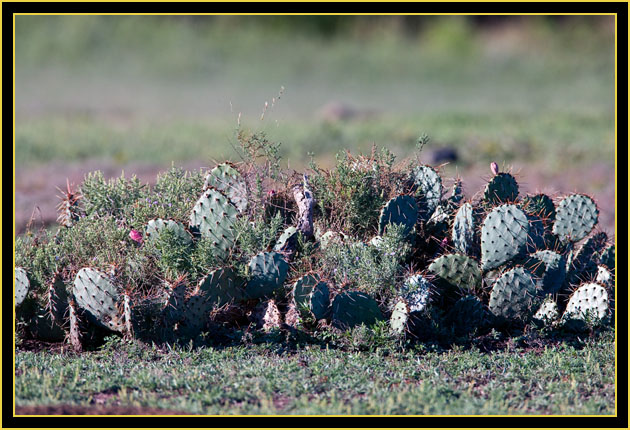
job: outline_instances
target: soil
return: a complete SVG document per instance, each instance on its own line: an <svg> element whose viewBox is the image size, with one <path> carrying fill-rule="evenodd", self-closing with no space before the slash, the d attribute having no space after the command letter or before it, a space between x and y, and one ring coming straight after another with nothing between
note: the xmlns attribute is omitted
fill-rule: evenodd
<svg viewBox="0 0 630 430"><path fill-rule="evenodd" d="M76 187L81 183L87 173L97 170L101 170L106 178L115 178L120 176L123 171L128 178L134 173L143 183L154 184L158 173L167 170L170 166L135 163L120 165L105 161L88 161L79 165L54 163L32 168L17 168L15 174L15 220L16 234L24 233L30 220L32 230L56 224L57 215L56 206L59 200L57 196L61 194L57 188L66 189L66 178ZM582 167L567 168L560 171L546 171L534 165L515 165L513 171L519 183L521 195L527 193L544 192L552 196L559 196L575 192L591 195L597 202L600 212L599 229L606 231L612 238L614 234L615 214L615 184L614 165L599 162L586 168ZM470 198L481 189L491 176L490 168L477 168L462 170L458 169L457 173L463 180L465 197ZM186 170L195 170L201 167L209 167L197 162L189 162L180 166ZM446 176L456 173L453 168L446 171ZM444 180L445 187L450 187L452 181Z"/></svg>

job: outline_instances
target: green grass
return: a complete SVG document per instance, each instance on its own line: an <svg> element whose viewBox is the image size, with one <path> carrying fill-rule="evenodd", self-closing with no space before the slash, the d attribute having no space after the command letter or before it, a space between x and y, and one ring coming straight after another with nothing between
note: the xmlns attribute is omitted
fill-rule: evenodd
<svg viewBox="0 0 630 430"><path fill-rule="evenodd" d="M461 157L458 165L487 164L490 160L529 162L540 162L543 167L554 168L570 163L579 165L596 161L610 161L614 159L614 132L606 115L556 113L552 115L526 115L506 113L495 114L450 112L442 114L429 114L403 117L385 117L380 121L353 122L325 124L316 121L292 120L277 126L250 124L266 131L270 140L283 143L280 148L284 162L295 168L307 165L309 160L308 153L315 153L316 159L330 163L332 155L341 148L348 148L355 152L368 153L373 143L387 147L400 157L410 156L421 133L426 132L432 137L432 146L450 145L458 149ZM227 121L175 120L164 123L160 122L143 121L122 129L98 118L81 118L47 117L23 121L16 131L16 165L26 167L53 161L78 162L93 159L107 159L120 164L139 161L167 166L173 161L177 164L195 160L212 165L211 160L238 159L231 145L238 145L235 138L236 125Z"/></svg>
<svg viewBox="0 0 630 430"><path fill-rule="evenodd" d="M114 394L107 403L185 411L190 414L475 414L614 414L614 334L607 331L597 338L535 349L522 350L515 346L485 354L474 348L465 350L458 346L443 352L421 350L387 353L381 349L365 352L347 352L310 345L293 351L273 343L215 349L207 347L198 349L181 348L160 351L155 348L113 340L99 351L80 355L42 352L17 352L16 357L16 404L20 406L66 404L89 406L95 394L106 391Z"/></svg>

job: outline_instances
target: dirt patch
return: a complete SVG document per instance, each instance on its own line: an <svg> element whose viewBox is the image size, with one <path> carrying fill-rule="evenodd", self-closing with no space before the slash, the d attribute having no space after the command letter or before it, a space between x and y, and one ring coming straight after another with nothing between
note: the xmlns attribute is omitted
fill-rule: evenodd
<svg viewBox="0 0 630 430"><path fill-rule="evenodd" d="M291 400L291 398L285 395L278 394L273 396L273 403L275 408L279 411L283 411L290 404Z"/></svg>
<svg viewBox="0 0 630 430"><path fill-rule="evenodd" d="M44 351L51 353L70 353L74 351L71 346L63 342L48 342L40 340L34 339L23 339L15 350L20 351L27 351L37 353Z"/></svg>
<svg viewBox="0 0 630 430"><path fill-rule="evenodd" d="M118 393L121 389L117 386L106 389L100 392L94 393L90 402L92 404L100 405L104 405L108 403L112 404L119 405L119 401L112 402L112 400L118 397Z"/></svg>
<svg viewBox="0 0 630 430"><path fill-rule="evenodd" d="M107 415L191 415L187 412L162 409L138 407L122 406L117 405L113 406L93 406L65 405L24 406L16 406L15 415Z"/></svg>

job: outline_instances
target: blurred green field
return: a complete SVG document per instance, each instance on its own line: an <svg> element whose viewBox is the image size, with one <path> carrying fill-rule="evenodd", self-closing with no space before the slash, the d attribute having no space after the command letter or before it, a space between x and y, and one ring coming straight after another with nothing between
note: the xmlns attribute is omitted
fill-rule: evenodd
<svg viewBox="0 0 630 430"><path fill-rule="evenodd" d="M230 157L239 111L243 127L266 130L270 137L283 143L284 154L296 167L308 161L308 151L324 159L340 149L367 150L373 144L390 146L400 157L410 154L420 133L430 134L435 145L451 145L461 149L465 163L485 162L489 159L579 163L595 159L612 161L614 148L614 39L612 18L554 21L538 17L522 18L483 27L460 17L428 17L411 27L399 18L318 20L301 16L297 22L276 17L173 17L19 16L16 21L16 167L53 161L76 162L91 158L108 159L116 163L138 161L165 164ZM359 114L347 121L325 122L317 110L333 100L354 108ZM285 92L260 122L265 100L270 104L283 86Z"/></svg>

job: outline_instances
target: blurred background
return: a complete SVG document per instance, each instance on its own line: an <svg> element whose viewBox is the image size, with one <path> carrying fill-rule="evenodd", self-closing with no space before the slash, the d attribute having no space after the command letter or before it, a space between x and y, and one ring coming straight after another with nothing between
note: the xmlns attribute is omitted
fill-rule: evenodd
<svg viewBox="0 0 630 430"><path fill-rule="evenodd" d="M56 219L57 188L66 186L66 178L78 186L86 173L97 169L112 177L135 174L148 183L173 163L190 170L228 159L239 161L233 148L237 126L265 132L269 139L280 142L285 166L299 170L307 166L312 152L317 163L332 168L336 152L346 148L354 154L368 153L373 144L390 148L401 160L413 154L419 136L425 133L432 139L422 152L422 160L435 166L448 162L442 169L445 177L462 176L466 194L472 196L490 176L489 162L493 161L516 174L522 192L544 191L553 195L576 191L591 194L601 207L601 229L614 234L614 95L615 50L614 17L371 16L17 16L15 22L15 59L16 63L15 138L16 233L22 233L31 218L33 227L49 225Z"/></svg>

